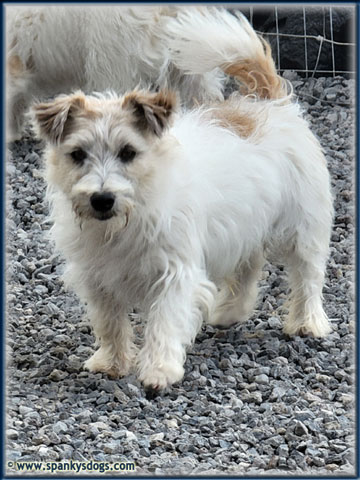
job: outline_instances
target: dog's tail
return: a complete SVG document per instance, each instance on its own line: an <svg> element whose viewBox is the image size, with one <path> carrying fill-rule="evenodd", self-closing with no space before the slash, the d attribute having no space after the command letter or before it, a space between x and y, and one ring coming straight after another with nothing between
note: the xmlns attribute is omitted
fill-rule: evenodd
<svg viewBox="0 0 360 480"><path fill-rule="evenodd" d="M219 67L227 74L236 78L243 86L242 93L253 94L262 99L280 99L288 96L287 82L278 75L271 54L271 47L265 40L258 36L244 16L239 13L236 17L226 10L213 7L194 7L185 9L174 18L170 20L167 28L168 36L168 43L173 61L177 67L192 74L203 74Z"/></svg>

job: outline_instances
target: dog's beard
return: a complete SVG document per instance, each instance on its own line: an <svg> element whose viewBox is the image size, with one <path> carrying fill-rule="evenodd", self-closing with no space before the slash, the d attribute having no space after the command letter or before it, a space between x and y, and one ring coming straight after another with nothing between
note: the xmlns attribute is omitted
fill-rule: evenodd
<svg viewBox="0 0 360 480"><path fill-rule="evenodd" d="M86 224L91 224L92 227L100 228L100 226L104 228L105 242L109 241L115 233L125 229L128 225L131 212L133 206L127 203L123 207L121 210L117 209L113 209L108 212L97 212L89 205L85 205L72 201L72 208L76 219L81 229L85 228Z"/></svg>
<svg viewBox="0 0 360 480"><path fill-rule="evenodd" d="M93 215L93 218L100 221L106 221L116 216L118 215L116 213L112 211L108 212L97 212L95 211Z"/></svg>
<svg viewBox="0 0 360 480"><path fill-rule="evenodd" d="M105 243L110 243L112 240L115 234L126 229L129 223L129 217L130 213L129 212L125 212L125 214L120 216L114 216L106 222L105 221L105 226L104 239Z"/></svg>

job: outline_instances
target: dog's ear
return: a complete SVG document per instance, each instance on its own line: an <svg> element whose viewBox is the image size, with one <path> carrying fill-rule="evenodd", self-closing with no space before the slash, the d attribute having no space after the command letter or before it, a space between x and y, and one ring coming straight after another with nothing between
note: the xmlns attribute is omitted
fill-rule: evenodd
<svg viewBox="0 0 360 480"><path fill-rule="evenodd" d="M136 91L125 96L123 103L123 108L130 109L134 116L136 125L140 130L150 132L160 137L165 130L170 126L172 115L176 106L176 97L175 93L168 91L161 91L157 93L152 93Z"/></svg>
<svg viewBox="0 0 360 480"><path fill-rule="evenodd" d="M85 95L81 92L77 92L76 94L70 95L62 95L56 98L53 102L35 104L32 108L32 118L35 129L38 136L54 144L60 143L70 131L72 121L76 115L85 109Z"/></svg>

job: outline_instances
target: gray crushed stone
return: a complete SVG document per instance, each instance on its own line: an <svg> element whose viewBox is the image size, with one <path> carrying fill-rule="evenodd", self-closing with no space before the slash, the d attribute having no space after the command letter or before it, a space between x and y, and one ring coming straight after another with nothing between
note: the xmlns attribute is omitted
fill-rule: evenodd
<svg viewBox="0 0 360 480"><path fill-rule="evenodd" d="M43 200L45 188L41 175L41 146L28 134L10 146L6 167L7 179L7 240L8 364L7 441L6 460L78 461L91 460L111 462L135 461L138 474L173 475L178 474L207 475L292 474L333 476L354 473L354 285L354 81L342 77L310 79L301 79L295 74L287 72L314 131L323 145L331 174L336 210L324 297L325 308L334 330L326 339L300 338L287 339L282 333L280 320L288 286L282 267L267 265L261 281L258 308L247 324L235 326L226 331L204 326L188 355L184 380L162 396L147 400L142 387L133 375L115 381L104 375L82 371L82 364L93 351L93 335L83 316L83 310L74 294L65 291L60 276L63 267L61 258L55 253L46 235L49 229L46 204Z"/></svg>

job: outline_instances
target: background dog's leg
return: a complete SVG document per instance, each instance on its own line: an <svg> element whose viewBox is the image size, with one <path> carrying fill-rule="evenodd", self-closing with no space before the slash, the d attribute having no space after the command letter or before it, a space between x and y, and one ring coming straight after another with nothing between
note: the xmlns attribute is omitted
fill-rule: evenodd
<svg viewBox="0 0 360 480"><path fill-rule="evenodd" d="M323 310L322 301L322 292L327 255L327 244L324 243L324 250L315 249L311 245L297 244L293 252L288 255L287 262L289 269L289 278L291 290L289 313L284 325L284 332L289 335L294 335L303 333L312 335L316 337L322 337L330 333L331 329L327 316Z"/></svg>
<svg viewBox="0 0 360 480"><path fill-rule="evenodd" d="M199 280L192 272L186 272L180 266L179 270L162 282L160 295L154 297L148 316L145 332L145 343L137 358L138 375L145 387L159 390L180 380L184 374L183 366L186 356L185 350L187 346L191 345L201 326L203 317L211 310L215 292L215 287L211 282Z"/></svg>
<svg viewBox="0 0 360 480"><path fill-rule="evenodd" d="M179 90L181 99L183 99L186 106L190 108L197 102L202 103L209 99L210 96L212 100L223 100L223 74L216 70L199 75L184 75L184 72L171 65L170 70L170 81L166 79L164 87L169 88L171 86Z"/></svg>
<svg viewBox="0 0 360 480"><path fill-rule="evenodd" d="M264 262L263 252L254 253L249 260L240 264L237 268L233 278L228 280L221 289L216 298L216 303L214 313L209 320L209 324L216 326L229 327L235 323L246 321L252 313L256 302L258 289L257 288L257 283L259 279Z"/></svg>
<svg viewBox="0 0 360 480"><path fill-rule="evenodd" d="M21 92L17 94L8 99L7 112L8 121L7 122L7 127L6 138L9 142L21 139L22 133L25 113L27 109L28 105L27 101L25 97Z"/></svg>
<svg viewBox="0 0 360 480"><path fill-rule="evenodd" d="M85 363L84 367L93 372L103 372L115 377L123 376L128 374L136 356L136 348L133 342L133 332L131 324L126 312L123 308L119 307L117 303L107 297L99 299L96 303L92 299L88 309L91 322L100 348Z"/></svg>

